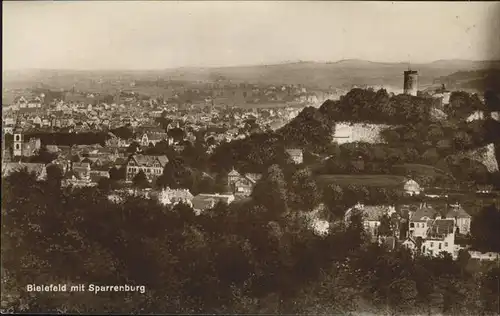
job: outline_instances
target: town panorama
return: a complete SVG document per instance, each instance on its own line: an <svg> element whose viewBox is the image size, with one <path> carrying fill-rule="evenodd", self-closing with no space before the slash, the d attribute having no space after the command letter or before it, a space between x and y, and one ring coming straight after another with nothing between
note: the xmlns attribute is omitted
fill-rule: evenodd
<svg viewBox="0 0 500 316"><path fill-rule="evenodd" d="M500 305L500 58L445 58L419 62L417 44L397 47L407 59L374 61L357 54L328 61L304 61L297 45L297 60L277 62L248 62L248 43L194 28L196 34L209 59L213 45L229 45L244 65L158 67L152 70L125 70L80 69L51 64L4 70L2 89L2 313L106 313L362 315L499 315ZM358 3L355 10L345 3L282 3L282 14L295 14L284 7L344 9L356 16L359 8L376 4ZM382 4L388 21L412 9L398 2ZM233 4L212 3L220 10L192 13L216 25L217 15ZM34 4L19 3L7 6L21 20ZM242 5L265 21L264 4L250 1ZM71 24L61 6L53 4L41 8ZM495 3L458 4L462 13L485 4L496 10ZM159 11L189 5L184 3L156 3ZM425 27L416 30L404 25L406 34L428 34ZM80 37L95 54L106 54L91 47L96 39ZM239 37L262 43L242 28ZM24 64L20 56L11 53L11 63ZM135 28L154 33L146 21ZM187 46L171 54L191 54ZM166 51L184 43L177 38ZM11 36L13 43L22 42L22 37ZM272 38L269 30L258 35ZM7 34L17 34L5 24ZM358 50L371 52L369 44ZM433 6L422 2L411 7ZM123 58L118 54L107 62ZM322 50L321 40L314 50ZM130 57L130 65L140 61ZM191 9L203 4L192 2ZM454 12L454 5L443 6Z"/></svg>

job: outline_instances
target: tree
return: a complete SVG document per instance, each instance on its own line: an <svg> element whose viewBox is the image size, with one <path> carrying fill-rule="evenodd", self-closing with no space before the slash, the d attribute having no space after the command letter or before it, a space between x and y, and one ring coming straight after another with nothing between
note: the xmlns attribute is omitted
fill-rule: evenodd
<svg viewBox="0 0 500 316"><path fill-rule="evenodd" d="M109 172L110 176L110 178L112 181L116 181L125 180L126 176L126 168L124 167L118 168L114 166L115 167L110 168Z"/></svg>
<svg viewBox="0 0 500 316"><path fill-rule="evenodd" d="M150 184L146 175L143 170L140 170L138 174L135 175L132 181L133 185L136 189L142 189L150 187Z"/></svg>
<svg viewBox="0 0 500 316"><path fill-rule="evenodd" d="M46 146L44 145L38 150L37 155L36 155L30 159L32 161L30 162L39 163L48 164L53 161L57 158L57 154L49 152Z"/></svg>
<svg viewBox="0 0 500 316"><path fill-rule="evenodd" d="M57 165L51 164L46 167L47 177L47 183L52 186L58 188L60 188L63 177L63 173L61 168Z"/></svg>
<svg viewBox="0 0 500 316"><path fill-rule="evenodd" d="M363 219L363 215L361 211L354 211L351 215L348 222L346 233L345 232L346 243L345 247L349 250L354 250L359 249L362 245L367 239L367 236L364 229Z"/></svg>
<svg viewBox="0 0 500 316"><path fill-rule="evenodd" d="M110 178L103 177L99 179L98 183L98 187L101 191L105 192L109 192L111 190L112 186L112 180L108 179Z"/></svg>
<svg viewBox="0 0 500 316"><path fill-rule="evenodd" d="M73 156L72 154L70 161L73 162L80 162L80 156L78 154L74 154Z"/></svg>
<svg viewBox="0 0 500 316"><path fill-rule="evenodd" d="M290 187L291 203L295 208L306 211L310 211L314 209L320 202L320 193L309 169L302 169L294 173L291 180Z"/></svg>
<svg viewBox="0 0 500 316"><path fill-rule="evenodd" d="M499 292L498 283L500 279L500 267L495 267L490 269L487 273L485 273L481 280L481 292L482 306L484 311L493 313L497 313L500 305L500 298Z"/></svg>
<svg viewBox="0 0 500 316"><path fill-rule="evenodd" d="M388 215L385 214L381 216L380 221L380 225L378 228L378 235L381 236L393 236L393 233L391 225L391 220Z"/></svg>
<svg viewBox="0 0 500 316"><path fill-rule="evenodd" d="M157 180L156 185L163 188L168 187L172 189L178 189L183 188L191 190L193 189L194 181L194 177L192 172L189 168L185 166L183 159L180 157L175 157L168 162L165 166L162 174Z"/></svg>
<svg viewBox="0 0 500 316"><path fill-rule="evenodd" d="M481 209L479 212L472 217L471 226L471 231L472 243L474 247L482 251L489 251L500 252L500 230L497 228L500 227L500 213L498 209L496 209L494 205L490 205Z"/></svg>
<svg viewBox="0 0 500 316"><path fill-rule="evenodd" d="M222 193L233 192L232 188L229 187L228 180L228 172L221 172L217 174L215 178L214 189L215 192Z"/></svg>
<svg viewBox="0 0 500 316"><path fill-rule="evenodd" d="M327 188L324 191L323 196L323 200L327 208L333 219L343 219L346 211L348 207L345 205L344 198L344 193L343 188L339 186L334 184L329 184Z"/></svg>
<svg viewBox="0 0 500 316"><path fill-rule="evenodd" d="M461 273L463 276L465 272L470 259L471 259L471 255L470 254L467 250L461 249L460 249L458 253L457 260L458 264L459 263L461 271Z"/></svg>
<svg viewBox="0 0 500 316"><path fill-rule="evenodd" d="M172 128L167 131L169 137L172 137L174 141L179 142L183 140L185 136L185 132L183 129L179 128Z"/></svg>
<svg viewBox="0 0 500 316"><path fill-rule="evenodd" d="M140 144L134 141L134 142L131 143L127 149L127 153L136 153L140 148Z"/></svg>
<svg viewBox="0 0 500 316"><path fill-rule="evenodd" d="M255 186L252 195L256 202L266 207L269 211L280 215L288 212L287 192L285 179L281 168L277 165L273 165L268 170L264 177L259 180Z"/></svg>

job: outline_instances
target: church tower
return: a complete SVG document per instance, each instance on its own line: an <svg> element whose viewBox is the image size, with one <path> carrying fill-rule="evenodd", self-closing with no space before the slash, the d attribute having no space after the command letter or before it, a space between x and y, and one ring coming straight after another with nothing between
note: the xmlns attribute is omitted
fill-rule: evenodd
<svg viewBox="0 0 500 316"><path fill-rule="evenodd" d="M13 155L14 157L18 156L22 156L22 150L24 138L24 136L22 132L22 128L20 126L17 122L13 132L14 136L13 149Z"/></svg>

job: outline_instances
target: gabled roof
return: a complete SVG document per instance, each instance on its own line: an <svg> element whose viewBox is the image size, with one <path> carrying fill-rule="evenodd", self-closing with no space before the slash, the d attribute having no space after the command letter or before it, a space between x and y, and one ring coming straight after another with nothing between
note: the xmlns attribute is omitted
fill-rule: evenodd
<svg viewBox="0 0 500 316"><path fill-rule="evenodd" d="M90 163L86 162L74 162L73 165L73 169L79 169L81 168L86 169L90 169Z"/></svg>
<svg viewBox="0 0 500 316"><path fill-rule="evenodd" d="M432 224L428 231L428 237L431 238L436 238L436 237L440 238L454 232L454 221L451 219L436 219Z"/></svg>
<svg viewBox="0 0 500 316"><path fill-rule="evenodd" d="M240 173L233 168L229 173L228 176L241 176Z"/></svg>
<svg viewBox="0 0 500 316"><path fill-rule="evenodd" d="M471 218L471 216L459 205L453 205L455 206L451 206L446 215L446 218Z"/></svg>
<svg viewBox="0 0 500 316"><path fill-rule="evenodd" d="M163 155L164 156L154 156L138 154L136 155L132 155L129 160L129 162L132 158L138 165L143 166L153 166L153 165L157 160L161 165L162 167L166 165L167 164L169 160L168 160L167 156Z"/></svg>
<svg viewBox="0 0 500 316"><path fill-rule="evenodd" d="M255 183L259 180L261 179L262 175L260 174L253 174L249 173L251 174L246 174L245 177L246 178L253 183Z"/></svg>
<svg viewBox="0 0 500 316"><path fill-rule="evenodd" d="M425 216L429 219L434 219L438 212L434 209L431 207L427 206L417 209L412 215L410 219L410 221L426 221Z"/></svg>

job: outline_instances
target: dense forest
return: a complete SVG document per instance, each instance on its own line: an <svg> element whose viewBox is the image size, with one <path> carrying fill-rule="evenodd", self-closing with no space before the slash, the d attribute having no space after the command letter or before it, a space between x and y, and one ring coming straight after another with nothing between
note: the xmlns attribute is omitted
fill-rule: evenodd
<svg viewBox="0 0 500 316"><path fill-rule="evenodd" d="M189 206L181 204L165 208L154 201L131 196L119 204L109 202L105 188L60 189L60 174L50 167L48 180L39 182L34 176L22 171L5 178L2 202L2 311L33 313L41 311L59 313L207 313L318 314L327 315L366 311L378 314L441 313L447 315L493 315L498 312L498 281L500 269L494 265L473 263L466 251L455 261L445 254L437 258L413 256L405 249L390 251L385 247L370 243L370 238L363 231L361 219L356 213L349 222L332 226L327 235L313 233L305 216L312 210L304 206L317 204L321 197L306 171L298 169L290 173L277 166L271 166L255 189L251 200L219 205L197 217ZM96 294L86 291L76 293L58 292L27 293L26 284L144 285L146 292L103 292ZM480 244L482 240L500 240L491 215L499 211L490 207L480 214L481 220L474 219L473 236ZM343 192L333 186L336 200L330 201L332 206L349 205L356 197L356 190Z"/></svg>

